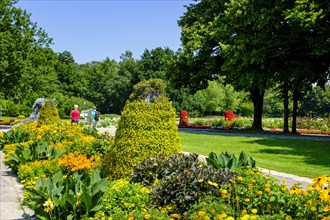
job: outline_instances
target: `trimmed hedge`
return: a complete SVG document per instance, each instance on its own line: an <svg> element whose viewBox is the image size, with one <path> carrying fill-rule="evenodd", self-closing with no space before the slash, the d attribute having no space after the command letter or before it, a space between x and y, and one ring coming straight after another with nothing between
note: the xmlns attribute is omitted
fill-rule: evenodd
<svg viewBox="0 0 330 220"><path fill-rule="evenodd" d="M161 93L157 93L157 97L151 98L152 102L147 102L143 97L131 96L135 98L127 102L122 113L115 136L114 145L107 156L107 162L105 172L109 178L113 180L128 177L139 163L144 159L156 155L170 155L182 151L178 134L178 129L176 125L176 119L175 110L168 98L163 96ZM142 85L153 85L153 79L151 80L142 82ZM141 89L141 85L138 84L134 87Z"/></svg>

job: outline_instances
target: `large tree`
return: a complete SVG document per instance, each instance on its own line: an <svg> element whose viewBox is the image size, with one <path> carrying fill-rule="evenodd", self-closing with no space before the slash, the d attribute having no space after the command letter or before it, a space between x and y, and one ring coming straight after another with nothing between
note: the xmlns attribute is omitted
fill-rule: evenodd
<svg viewBox="0 0 330 220"><path fill-rule="evenodd" d="M263 98L266 89L279 84L284 98L284 108L288 110L289 94L293 94L293 116L297 109L297 102L310 87L314 81L323 83L329 78L329 1L276 1L244 0L234 1L224 0L218 1L202 0L197 3L189 5L186 12L179 22L182 29L182 41L184 50L176 65L180 71L173 79L179 85L184 83L192 85L196 88L204 87L206 81L219 75L225 76L226 82L232 84L236 89L249 91L254 105L254 118L253 127L261 130ZM288 111L284 114L287 122L288 116ZM287 131L288 126L284 126Z"/></svg>
<svg viewBox="0 0 330 220"><path fill-rule="evenodd" d="M296 117L298 109L298 101L302 101L306 93L312 89L312 85L316 83L322 87L329 79L330 73L329 69L330 65L330 5L329 1L316 0L312 1L306 0L300 0L294 2L293 6L284 12L285 18L291 33L284 42L288 43L290 49L286 58L286 63L287 69L291 69L290 77L288 81L289 87L291 87L291 91L293 103L292 120L292 132L296 134Z"/></svg>
<svg viewBox="0 0 330 220"><path fill-rule="evenodd" d="M44 95L51 91L46 92L48 89L55 88L50 86L56 79L54 68L55 55L49 47L51 43L52 39L48 37L46 33L34 23L30 19L30 15L25 10L15 7L17 0L2 0L0 3L0 84L0 93L2 93L5 99L10 99L20 103L31 90L38 95ZM49 82L47 82L47 78L49 78Z"/></svg>
<svg viewBox="0 0 330 220"><path fill-rule="evenodd" d="M187 7L187 11L178 23L182 28L182 41L184 49L182 61L186 62L177 66L191 64L189 68L181 68L184 69L189 69L191 73L184 72L186 83L193 81L193 85L201 86L205 86L205 80L211 79L220 75L225 76L225 81L233 85L238 90L245 90L249 92L254 106L254 118L253 127L257 129L262 129L262 113L263 99L265 91L269 86L273 72L271 68L274 64L270 58L277 42L273 38L273 31L276 30L278 22L277 17L273 18L277 12L271 4L258 1L228 1L224 0L220 1L203 0L198 3Z"/></svg>

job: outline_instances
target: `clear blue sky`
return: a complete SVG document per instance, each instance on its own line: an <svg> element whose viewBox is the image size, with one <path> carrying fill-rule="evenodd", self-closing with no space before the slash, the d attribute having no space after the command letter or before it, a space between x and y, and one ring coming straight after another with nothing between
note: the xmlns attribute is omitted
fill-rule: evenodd
<svg viewBox="0 0 330 220"><path fill-rule="evenodd" d="M53 43L52 47L55 52L62 52L66 50L71 52L76 62L80 64L92 61L102 61L107 57L119 61L121 55L127 50L132 51L134 59L139 59L146 49L150 50L159 47L168 47L176 52L181 46L180 35L182 30L178 27L177 22L186 10L184 6L195 2L191 0L94 0L20 0L16 6L24 9L31 14L31 20L48 33L49 37L53 38Z"/></svg>

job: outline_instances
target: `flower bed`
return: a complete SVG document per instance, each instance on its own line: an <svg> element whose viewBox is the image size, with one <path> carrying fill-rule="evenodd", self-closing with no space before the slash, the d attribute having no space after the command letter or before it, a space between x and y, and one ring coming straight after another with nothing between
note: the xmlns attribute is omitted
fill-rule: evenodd
<svg viewBox="0 0 330 220"><path fill-rule="evenodd" d="M188 155L178 154L166 157L161 155L145 159L137 167L129 178L110 181L102 174L102 169L104 158L111 149L112 138L107 135L101 135L95 130L90 130L80 126L68 124L46 125L39 126L35 123L30 123L13 129L6 133L0 133L0 147L5 153L5 161L18 175L24 187L24 204L32 208L40 219L147 219L218 219L229 220L238 219L242 220L253 219L313 219L330 220L330 176L326 175L314 179L314 183L308 189L304 189L297 185L290 189L284 183L280 183L275 179L264 175L256 168L238 163L233 156L227 153L222 156L214 157L213 165L207 165L198 160L198 155ZM223 167L221 161L224 156L233 160ZM247 157L243 155L239 157L238 161Z"/></svg>

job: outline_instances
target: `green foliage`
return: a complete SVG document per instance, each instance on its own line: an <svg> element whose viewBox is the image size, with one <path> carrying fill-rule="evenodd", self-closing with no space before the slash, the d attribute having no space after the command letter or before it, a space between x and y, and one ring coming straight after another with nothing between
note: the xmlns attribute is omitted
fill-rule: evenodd
<svg viewBox="0 0 330 220"><path fill-rule="evenodd" d="M32 162L21 163L18 165L17 174L21 181L23 183L30 179L36 179L39 177L53 176L56 173L61 170L61 167L57 159L53 159L49 160L46 159L41 161L37 160Z"/></svg>
<svg viewBox="0 0 330 220"><path fill-rule="evenodd" d="M210 166L194 166L197 164L192 164L191 168L187 168L182 171L177 172L175 171L169 175L164 177L159 183L154 186L151 194L152 200L152 204L157 207L158 206L175 206L174 211L178 211L181 213L183 213L189 209L191 205L195 204L202 198L208 195L215 195L219 194L219 190L221 186L230 182L228 181L236 175L227 169L223 169L217 170Z"/></svg>
<svg viewBox="0 0 330 220"><path fill-rule="evenodd" d="M42 108L40 109L38 123L39 125L48 124L52 124L60 122L60 119L57 107L52 99L46 99L44 104Z"/></svg>
<svg viewBox="0 0 330 220"><path fill-rule="evenodd" d="M234 210L226 205L223 200L216 196L206 196L208 197L202 199L197 203L191 206L190 208L184 216L188 219L201 220L208 219L225 219L230 216L234 216L235 214Z"/></svg>
<svg viewBox="0 0 330 220"><path fill-rule="evenodd" d="M206 159L207 163L207 164L217 169L223 168L227 168L231 170L235 170L243 166L248 166L252 168L256 167L256 161L252 159L254 158L248 156L244 151L242 151L238 159L237 158L234 154L231 154L227 152L226 153L222 153L218 156L213 152L212 151Z"/></svg>
<svg viewBox="0 0 330 220"><path fill-rule="evenodd" d="M244 97L243 93L239 94L238 92L234 91L233 87L229 85L224 85L223 80L213 80L215 81L210 81L208 82L208 86L206 89L197 91L195 95L196 99L200 100L199 103L201 106L197 107L198 109L202 109L203 113L222 112L226 111L227 109L231 109L236 110L238 107L239 103Z"/></svg>
<svg viewBox="0 0 330 220"><path fill-rule="evenodd" d="M221 184L226 184L235 175L227 169L216 170L211 167L207 167L203 162L198 159L198 155L194 154L175 154L177 155L163 156L155 156L152 158L147 158L138 165L131 176L131 181L152 187L151 198L152 196L152 205L156 207L161 206L169 206L173 207L172 213L178 211L181 213L189 209L190 205L197 203L199 199L203 198L204 196L217 194Z"/></svg>
<svg viewBox="0 0 330 220"><path fill-rule="evenodd" d="M241 115L246 117L250 117L253 116L254 109L253 104L252 102L244 102L242 103L241 103L240 107L239 107Z"/></svg>
<svg viewBox="0 0 330 220"><path fill-rule="evenodd" d="M105 178L101 179L100 172L97 168L91 176L86 170L81 173L76 172L68 176L64 176L61 171L56 173L55 175L46 179L38 178L35 188L29 188L25 189L29 192L29 197L25 199L25 203L34 210L37 217L41 219L82 219L87 218L102 208L101 201L101 197L106 189L107 179Z"/></svg>
<svg viewBox="0 0 330 220"><path fill-rule="evenodd" d="M317 86L313 87L313 89L307 94L306 98L302 101L302 105L300 106L298 114L302 116L317 117L315 116L322 117L326 117L330 116L330 85L325 85L325 87L323 90L321 87Z"/></svg>
<svg viewBox="0 0 330 220"><path fill-rule="evenodd" d="M22 101L26 94L32 91L42 93L46 93L53 89L56 85L53 80L54 78L54 68L53 63L56 59L53 52L48 48L51 40L43 30L37 27L36 23L31 21L29 13L14 5L18 2L17 1L9 0L5 0L0 3L1 18L0 43L0 93L4 94L4 98L13 100L16 104L21 101ZM52 83L47 84L43 83L47 80Z"/></svg>
<svg viewBox="0 0 330 220"><path fill-rule="evenodd" d="M178 173L184 172L184 171L193 167L203 166L205 164L198 159L198 155L194 154L184 154L180 153L178 154L166 156L162 155L153 156L155 157L146 158L138 165L130 177L133 182L140 183L147 186L151 186L161 180L165 177L170 175L175 172Z"/></svg>
<svg viewBox="0 0 330 220"><path fill-rule="evenodd" d="M161 79L149 79L151 80L142 81L134 86L133 88L134 90L132 94L130 95L130 99L131 101L138 100L142 100L151 99L148 101L152 102L161 96L165 95L165 87L166 87L164 83Z"/></svg>
<svg viewBox="0 0 330 220"><path fill-rule="evenodd" d="M113 182L109 182L106 190L102 198L102 203L103 207L95 214L94 219L100 219L104 217L115 219L128 219L129 213L146 211L148 208L150 200L149 194L150 190L137 183L129 183L129 181L121 179Z"/></svg>
<svg viewBox="0 0 330 220"><path fill-rule="evenodd" d="M7 162L10 167L15 171L17 171L19 165L22 164L26 164L33 161L38 160L42 160L46 159L48 160L53 159L57 159L63 154L63 150L56 150L55 145L51 147L48 146L48 144L42 141L35 141L37 142L30 143L28 147L23 146L19 143L16 144L17 148L16 146L15 154L11 154L8 156L8 160Z"/></svg>
<svg viewBox="0 0 330 220"><path fill-rule="evenodd" d="M10 144L24 142L30 139L31 138L30 134L26 131L17 127L12 129L11 129L3 134L3 136L0 136L0 149L2 149L6 144Z"/></svg>
<svg viewBox="0 0 330 220"><path fill-rule="evenodd" d="M105 173L112 179L118 179L129 176L137 165L145 158L158 154L169 155L179 152L181 148L178 136L178 129L176 125L175 111L172 105L166 97L160 96L151 103L149 103L144 100L128 101L123 111L117 128L113 147L107 156L107 161ZM133 97L138 97L137 95L133 95ZM147 91L142 89L141 89L141 91Z"/></svg>

